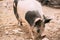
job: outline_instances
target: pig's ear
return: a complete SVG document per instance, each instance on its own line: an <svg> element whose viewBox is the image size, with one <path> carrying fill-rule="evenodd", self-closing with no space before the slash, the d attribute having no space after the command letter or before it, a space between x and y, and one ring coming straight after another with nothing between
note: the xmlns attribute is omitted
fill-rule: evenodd
<svg viewBox="0 0 60 40"><path fill-rule="evenodd" d="M47 18L46 18L43 14L44 19L44 23L48 23L52 20Z"/></svg>
<svg viewBox="0 0 60 40"><path fill-rule="evenodd" d="M52 19L45 19L44 23L49 23L51 20Z"/></svg>

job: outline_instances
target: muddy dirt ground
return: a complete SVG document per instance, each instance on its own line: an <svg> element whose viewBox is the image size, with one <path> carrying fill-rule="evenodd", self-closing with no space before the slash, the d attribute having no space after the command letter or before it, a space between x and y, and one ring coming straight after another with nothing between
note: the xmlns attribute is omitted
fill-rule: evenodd
<svg viewBox="0 0 60 40"><path fill-rule="evenodd" d="M31 35L30 33L29 35L29 32L27 28L27 23L26 25L25 22L23 27L19 26L18 27L18 22L15 16L13 10L13 6L12 8L13 4L13 1L11 0L3 0L5 1L0 1L0 40L32 40ZM50 8L52 7L43 6L43 10L44 14L47 18L51 18L52 19L49 24L48 22L45 27L44 34L46 34L46 38L42 39L43 40L60 40L60 9Z"/></svg>

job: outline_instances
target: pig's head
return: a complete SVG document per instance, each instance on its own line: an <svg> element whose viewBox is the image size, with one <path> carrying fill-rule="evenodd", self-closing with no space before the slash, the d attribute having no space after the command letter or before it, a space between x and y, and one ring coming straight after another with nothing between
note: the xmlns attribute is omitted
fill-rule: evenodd
<svg viewBox="0 0 60 40"><path fill-rule="evenodd" d="M25 16L25 18L30 25L31 26L35 28L33 30L37 32L38 33L42 34L44 30L45 26L45 24L50 22L51 19L46 18L44 15L41 17L41 13L40 15L38 11L28 11ZM43 19L42 20L42 18L43 18Z"/></svg>

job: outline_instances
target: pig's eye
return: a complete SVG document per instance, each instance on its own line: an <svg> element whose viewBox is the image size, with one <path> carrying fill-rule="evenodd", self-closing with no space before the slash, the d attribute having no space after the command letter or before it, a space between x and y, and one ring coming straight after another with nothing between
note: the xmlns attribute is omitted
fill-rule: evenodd
<svg viewBox="0 0 60 40"><path fill-rule="evenodd" d="M34 27L40 27L42 22L42 20L38 20L37 22L36 20Z"/></svg>
<svg viewBox="0 0 60 40"><path fill-rule="evenodd" d="M38 29L37 31L39 34L40 30L40 29Z"/></svg>

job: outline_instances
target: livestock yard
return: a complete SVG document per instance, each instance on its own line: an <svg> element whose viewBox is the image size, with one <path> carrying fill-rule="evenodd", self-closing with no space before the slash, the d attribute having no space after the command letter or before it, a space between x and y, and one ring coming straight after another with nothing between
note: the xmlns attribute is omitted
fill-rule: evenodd
<svg viewBox="0 0 60 40"><path fill-rule="evenodd" d="M13 0L0 0L0 40L33 40L31 37L32 37L30 32L28 28L26 27L31 27L29 26L25 23L23 21L23 26L18 26L18 22L14 14L13 9ZM46 6L42 6L43 11L45 16L48 18L52 19L50 22L45 24L45 28L43 34L44 35L46 35L46 37L42 38L43 39L36 37L38 38L34 39L35 40L60 40L60 9L58 8L59 9L55 8L54 8ZM34 32L34 35L38 35L36 34L38 33L35 34ZM35 37L37 36L33 36Z"/></svg>

